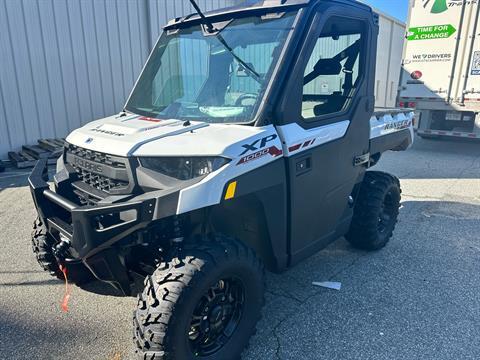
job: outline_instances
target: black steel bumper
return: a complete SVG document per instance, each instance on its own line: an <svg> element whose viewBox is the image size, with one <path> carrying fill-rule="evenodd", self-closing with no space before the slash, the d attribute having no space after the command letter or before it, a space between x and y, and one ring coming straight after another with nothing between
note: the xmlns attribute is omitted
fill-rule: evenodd
<svg viewBox="0 0 480 360"><path fill-rule="evenodd" d="M73 256L79 259L90 257L103 250L108 248L117 241L148 225L152 220L157 199L146 199L141 201L121 202L123 203L92 206L80 206L51 190L48 185L47 160L39 160L28 180L35 205L39 215L44 221L49 231L56 230L70 242ZM127 214L130 219L126 221L121 221L108 227L99 226L101 218L106 216L122 218L121 214Z"/></svg>
<svg viewBox="0 0 480 360"><path fill-rule="evenodd" d="M55 192L51 190L48 183L47 160L39 160L28 179L33 199L38 213L50 234L55 235L60 242L68 242L68 258L57 258L69 267L85 265L97 279L107 283L120 290L126 295L132 295L132 281L129 277L124 258L116 245L124 239L128 239L130 235L148 228L154 221L168 218L176 214L179 193L179 189L161 190L137 196L128 196L106 199L94 206L90 205L81 206L72 201L75 197L72 191L72 183L78 180L70 171L65 170L55 175Z"/></svg>

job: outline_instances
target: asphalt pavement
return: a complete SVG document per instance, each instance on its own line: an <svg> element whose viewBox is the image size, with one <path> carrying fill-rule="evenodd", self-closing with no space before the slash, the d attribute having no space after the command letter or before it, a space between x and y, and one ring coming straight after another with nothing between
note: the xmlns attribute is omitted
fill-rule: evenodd
<svg viewBox="0 0 480 360"><path fill-rule="evenodd" d="M268 274L267 300L258 329L243 357L248 360L277 359L480 359L480 144L426 140L418 139L411 151L385 154L377 168L400 176L403 190L402 209L394 237L385 249L372 253L355 250L342 239L290 270L280 275ZM0 176L0 359L134 359L131 321L136 299L97 295L74 287L68 313L61 313L60 306L64 285L40 270L31 252L30 234L35 212L25 180L25 172L8 171ZM340 291L313 286L312 281L341 281L342 287Z"/></svg>

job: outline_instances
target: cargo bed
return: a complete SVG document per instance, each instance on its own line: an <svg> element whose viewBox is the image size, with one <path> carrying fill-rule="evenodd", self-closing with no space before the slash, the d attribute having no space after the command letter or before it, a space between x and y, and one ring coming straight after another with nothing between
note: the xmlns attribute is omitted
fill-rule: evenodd
<svg viewBox="0 0 480 360"><path fill-rule="evenodd" d="M373 115L370 120L371 131L370 134L370 154L374 156L389 150L397 151L406 150L413 142L414 135L413 128L415 120L415 115L413 109L383 108L376 108Z"/></svg>

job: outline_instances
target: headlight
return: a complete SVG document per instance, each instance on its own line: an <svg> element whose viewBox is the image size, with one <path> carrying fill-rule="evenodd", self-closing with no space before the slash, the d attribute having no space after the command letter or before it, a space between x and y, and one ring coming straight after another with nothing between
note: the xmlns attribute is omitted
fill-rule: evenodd
<svg viewBox="0 0 480 360"><path fill-rule="evenodd" d="M221 168L231 160L221 157L143 157L139 159L141 166L179 180L187 180L206 175Z"/></svg>

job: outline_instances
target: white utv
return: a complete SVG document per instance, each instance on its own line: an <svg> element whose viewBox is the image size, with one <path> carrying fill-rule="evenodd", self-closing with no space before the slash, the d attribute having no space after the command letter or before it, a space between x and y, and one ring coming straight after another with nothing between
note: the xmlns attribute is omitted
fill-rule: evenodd
<svg viewBox="0 0 480 360"><path fill-rule="evenodd" d="M413 112L383 109L375 113L374 88L378 17L367 5L348 0L265 0L207 13L199 13L170 21L158 40L122 112L116 115L90 123L69 135L50 190L45 161L39 161L28 180L38 213L33 236L33 248L40 264L55 277L63 276L58 266L67 267L70 281L80 284L96 279L121 291L125 296L138 295L138 305L133 318L135 346L143 359L238 359L254 331L264 303L264 268L274 272L282 272L344 235L353 246L374 251L387 244L396 224L401 194L398 178L382 172L368 171L386 150L406 150L413 142Z"/></svg>

